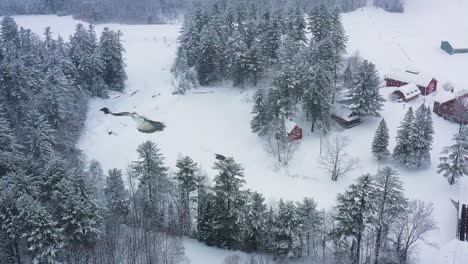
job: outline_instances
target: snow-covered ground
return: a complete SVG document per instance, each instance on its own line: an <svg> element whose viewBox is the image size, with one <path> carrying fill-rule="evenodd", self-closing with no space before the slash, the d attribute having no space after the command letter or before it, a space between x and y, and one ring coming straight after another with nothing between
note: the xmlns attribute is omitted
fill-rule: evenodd
<svg viewBox="0 0 468 264"><path fill-rule="evenodd" d="M334 132L349 136L352 142L348 149L349 154L360 159L360 167L337 182L332 182L326 172L318 167L320 140L319 136L307 132L309 127L308 123L299 121L306 132L299 149L287 168L278 167L273 157L267 153L261 140L249 130L252 90L243 90L232 88L203 88L214 93L190 94L182 96L172 95L173 88L170 70L175 54L179 25L97 25L97 33L105 26L121 30L124 34L128 80L128 87L123 95L114 94L107 100L96 99L91 102L85 131L79 145L90 159L96 159L107 169L115 167L124 169L137 158L136 147L146 140L152 140L158 144L166 158L166 164L173 168L178 155L191 155L212 177L214 173L211 168L216 153L232 156L245 167L246 187L262 192L269 200L277 200L281 198L299 200L306 196L313 197L321 208L327 208L335 203L336 194L343 191L359 174L376 171L379 165L370 155L371 142L379 120L375 119L367 120L360 126L344 131ZM349 53L359 50L360 54L376 64L382 75L394 68L416 68L425 73L432 74L442 83L450 81L458 88L468 88L468 54L450 56L438 48L441 40L455 41L468 47L468 0L410 0L405 14L391 14L371 7L344 14L343 19L349 39ZM457 187L450 187L444 178L436 173L439 153L444 146L449 145L456 126L434 115L435 137L431 168L416 170L396 168L405 184L407 197L433 202L439 229L431 233L429 239L436 247L421 245L419 263L448 263L439 255L455 250L468 249L468 244L445 245L455 237L456 211L448 199L459 195ZM43 16L19 16L15 18L20 25L41 33L46 26L50 26L55 33L67 37L73 33L76 21L69 17ZM164 122L167 127L164 131L151 134L138 133L131 118L107 116L97 110L105 106L114 111L134 111L155 120ZM405 104L388 101L382 113L390 129L392 149L399 123L409 106L417 107L425 101L432 107L433 95ZM186 252L192 264L219 263L230 252L206 247L192 240L185 240ZM382 89L383 96L388 97L391 89ZM110 130L116 134L109 135Z"/></svg>

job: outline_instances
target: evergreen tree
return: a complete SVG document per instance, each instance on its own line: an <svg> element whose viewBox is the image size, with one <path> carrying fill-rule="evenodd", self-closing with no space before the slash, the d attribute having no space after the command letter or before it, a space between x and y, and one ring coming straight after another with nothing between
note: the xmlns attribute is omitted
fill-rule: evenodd
<svg viewBox="0 0 468 264"><path fill-rule="evenodd" d="M129 211L129 207L128 196L122 177L122 171L117 169L112 169L108 171L108 176L106 179L106 184L104 192L105 194L106 208L109 215L112 218L116 217L118 219L123 220L128 215Z"/></svg>
<svg viewBox="0 0 468 264"><path fill-rule="evenodd" d="M301 61L300 55L301 45L289 37L285 37L282 42L278 52L278 60L277 73L274 79L274 84L279 93L280 99L279 105L284 113L292 113L293 109L302 97L302 87L300 69L300 65L297 63Z"/></svg>
<svg viewBox="0 0 468 264"><path fill-rule="evenodd" d="M396 139L397 143L394 149L392 156L394 160L401 164L405 166L411 167L412 165L411 159L415 148L415 137L417 137L417 131L415 130L414 123L415 118L413 112L412 108L410 107L407 112L401 124L397 133L397 137Z"/></svg>
<svg viewBox="0 0 468 264"><path fill-rule="evenodd" d="M214 204L215 208L214 214L213 236L216 240L216 245L224 248L233 249L239 249L241 244L241 238L240 230L241 232L240 219L241 209L244 203L241 190L240 189L244 183L243 174L243 168L233 160L235 159L229 157L224 160L217 161L213 168L219 172L214 179L215 185L213 189L215 196Z"/></svg>
<svg viewBox="0 0 468 264"><path fill-rule="evenodd" d="M54 151L53 146L56 143L54 135L55 132L50 126L42 114L34 110L29 110L26 115L28 120L24 124L24 128L27 132L25 144L27 153L29 157L35 161L45 162L49 159L54 155Z"/></svg>
<svg viewBox="0 0 468 264"><path fill-rule="evenodd" d="M388 129L386 123L384 119L382 119L376 131L372 144L372 152L373 154L379 161L386 158L390 156L390 153L388 149L389 141L389 134Z"/></svg>
<svg viewBox="0 0 468 264"><path fill-rule="evenodd" d="M125 81L127 77L124 69L125 65L123 57L123 54L125 51L121 41L122 33L119 31L115 32L106 27L102 33L100 39L99 43L99 47L101 59L103 63L103 78L106 85L112 90L118 91L122 91L125 87Z"/></svg>
<svg viewBox="0 0 468 264"><path fill-rule="evenodd" d="M263 18L259 27L260 29L260 37L259 35L260 40L263 59L264 65L268 66L272 65L276 63L278 54L277 54L280 44L281 39L280 24L277 18L271 17L270 13L268 12L264 14Z"/></svg>
<svg viewBox="0 0 468 264"><path fill-rule="evenodd" d="M249 70L248 59L248 49L246 45L238 31L234 31L233 35L229 39L227 43L226 52L226 58L228 63L227 68L229 70L234 86L239 86L243 87L248 75Z"/></svg>
<svg viewBox="0 0 468 264"><path fill-rule="evenodd" d="M331 119L331 75L329 62L325 60L320 60L318 54L321 54L320 47L317 49L312 46L310 51L307 65L305 69L306 70L304 80L303 110L304 109L307 117L311 122L311 131L314 132L316 123L319 125L319 129L325 132L329 130Z"/></svg>
<svg viewBox="0 0 468 264"><path fill-rule="evenodd" d="M199 81L201 85L207 85L216 81L220 80L222 73L222 59L224 51L224 46L222 41L216 31L217 26L214 21L210 21L202 30L199 45L200 52L197 60L196 67L198 74Z"/></svg>
<svg viewBox="0 0 468 264"><path fill-rule="evenodd" d="M87 31L82 24L78 24L75 33L70 39L70 56L73 63L75 65L77 74L74 81L81 87L90 93L91 95L105 97L107 88L103 78L104 74L104 66L98 45L96 34L92 25L90 25Z"/></svg>
<svg viewBox="0 0 468 264"><path fill-rule="evenodd" d="M317 208L316 202L311 198L306 197L303 201L297 204L297 210L300 218L301 218L300 222L302 223L300 230L301 248L305 247L307 256L310 256L311 242L313 243L314 236L315 232L319 227L321 221L319 212Z"/></svg>
<svg viewBox="0 0 468 264"><path fill-rule="evenodd" d="M184 235L190 235L192 227L191 223L192 219L191 212L191 193L195 191L197 187L197 178L198 169L197 164L190 157L186 156L177 160L176 164L177 170L176 175L176 179L178 184L180 204L180 210L179 214L182 233Z"/></svg>
<svg viewBox="0 0 468 264"><path fill-rule="evenodd" d="M468 175L468 127L464 126L461 126L457 134L454 135L453 139L455 143L451 146L445 147L441 153L445 156L440 157L440 162L438 166L438 173L442 173L443 175L451 185L455 184L457 180L465 175Z"/></svg>
<svg viewBox="0 0 468 264"><path fill-rule="evenodd" d="M382 168L384 169L379 170L375 178L374 185L373 201L375 210L371 218L371 221L374 227L376 236L375 240L374 259L374 264L378 264L381 256L381 250L384 243L385 233L389 231L390 225L396 221L404 213L407 202L403 190L402 183L397 176L397 173L389 167Z"/></svg>
<svg viewBox="0 0 468 264"><path fill-rule="evenodd" d="M337 198L337 209L338 211L335 217L337 224L335 228L334 233L340 236L352 237L353 241L354 247L351 247L351 263L356 264L360 263L361 250L361 246L364 232L370 220L371 214L374 211L372 198L373 186L372 176L368 174L359 177L354 184L350 185L344 194L339 194Z"/></svg>
<svg viewBox="0 0 468 264"><path fill-rule="evenodd" d="M252 112L253 116L254 115L250 123L251 128L252 132L256 133L261 136L267 135L269 131L271 118L269 109L268 100L264 91L262 88L258 88L255 93L254 98L254 104Z"/></svg>
<svg viewBox="0 0 468 264"><path fill-rule="evenodd" d="M247 200L244 209L243 218L241 227L242 231L242 240L243 244L242 249L248 252L265 252L266 248L265 247L266 240L265 239L267 215L267 209L264 198L260 193L254 192L249 192L247 195Z"/></svg>
<svg viewBox="0 0 468 264"><path fill-rule="evenodd" d="M382 110L384 99L379 92L379 88L380 82L378 74L374 64L365 60L360 65L356 73L353 83L346 96L346 100L344 101L355 114L363 116L371 116L380 117L380 111Z"/></svg>
<svg viewBox="0 0 468 264"><path fill-rule="evenodd" d="M18 163L20 159L19 151L21 147L17 140L16 136L13 130L7 117L6 109L4 107L0 102L0 178L9 172L15 169L15 167L19 165Z"/></svg>
<svg viewBox="0 0 468 264"><path fill-rule="evenodd" d="M304 45L307 41L306 35L305 34L305 30L307 26L305 21L303 12L298 8L294 9L296 10L290 10L290 12L288 15L287 35L295 42L300 45Z"/></svg>
<svg viewBox="0 0 468 264"><path fill-rule="evenodd" d="M300 235L300 228L302 224L300 216L298 215L296 207L293 202L289 201L285 202L281 199L278 205L278 211L275 218L274 223L274 227L273 231L274 237L274 253L282 257L285 257L291 254L294 256L300 256L301 248L302 245Z"/></svg>
<svg viewBox="0 0 468 264"><path fill-rule="evenodd" d="M150 141L147 141L138 146L137 151L139 156L139 160L133 162L133 171L140 182L139 189L143 196L144 204L144 217L150 222L145 224L151 225L151 228L162 229L164 222L164 210L167 204L167 200L171 189L171 183L167 174L168 168L164 166L164 158L157 147L156 144Z"/></svg>
<svg viewBox="0 0 468 264"><path fill-rule="evenodd" d="M415 148L412 154L411 163L411 167L418 167L430 164L430 150L432 149L433 133L434 133L431 114L430 110L423 104L416 110L415 116L414 127L417 134L415 137L415 143L414 141Z"/></svg>
<svg viewBox="0 0 468 264"><path fill-rule="evenodd" d="M59 264L59 254L64 246L64 237L63 230L42 205L38 201L33 199L30 195L24 194L16 200L18 212L16 218L20 221L22 232L21 236L28 244L28 250L31 251L33 259L33 263L40 263Z"/></svg>
<svg viewBox="0 0 468 264"><path fill-rule="evenodd" d="M327 7L323 4L315 7L310 13L308 19L308 30L312 33L313 39L316 43L318 43L329 37L333 31L333 24L332 17Z"/></svg>

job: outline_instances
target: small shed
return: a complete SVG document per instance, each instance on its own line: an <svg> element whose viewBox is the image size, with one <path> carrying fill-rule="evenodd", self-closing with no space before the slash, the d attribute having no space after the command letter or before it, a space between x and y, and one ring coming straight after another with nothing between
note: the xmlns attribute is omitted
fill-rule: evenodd
<svg viewBox="0 0 468 264"><path fill-rule="evenodd" d="M440 116L446 119L459 123L468 124L468 90L463 90L456 92L441 92L436 99L434 103L433 111Z"/></svg>
<svg viewBox="0 0 468 264"><path fill-rule="evenodd" d="M413 83L417 85L422 95L427 95L437 90L437 86L438 82L435 78L427 74L422 73L416 70L407 69L403 71L401 70L394 70L385 76L386 86L389 87L400 87L408 84Z"/></svg>
<svg viewBox="0 0 468 264"><path fill-rule="evenodd" d="M331 116L333 120L334 120L343 127L347 129L351 128L360 124L361 122L361 118L357 115L350 109L347 107L343 105L335 105L335 106L332 110L332 114Z"/></svg>
<svg viewBox="0 0 468 264"><path fill-rule="evenodd" d="M291 141L292 140L297 140L302 139L303 135L303 131L302 128L297 125L292 119L286 119L285 121L285 125L287 134Z"/></svg>
<svg viewBox="0 0 468 264"><path fill-rule="evenodd" d="M449 54L452 55L462 53L468 53L468 48L461 48L456 46L452 43L448 41L441 41L441 49L445 51Z"/></svg>
<svg viewBox="0 0 468 264"><path fill-rule="evenodd" d="M413 83L411 83L397 88L393 93L393 95L402 101L407 102L417 99L421 93L417 85Z"/></svg>

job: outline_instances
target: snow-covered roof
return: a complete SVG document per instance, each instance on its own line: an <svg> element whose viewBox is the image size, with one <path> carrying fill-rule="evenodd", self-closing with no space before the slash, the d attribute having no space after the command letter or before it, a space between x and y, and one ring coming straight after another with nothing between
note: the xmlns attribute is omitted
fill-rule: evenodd
<svg viewBox="0 0 468 264"><path fill-rule="evenodd" d="M438 92L436 96L435 101L440 103L441 104L445 103L454 99L461 96L468 95L468 91L467 89L463 89L454 92L444 91L445 90L438 91Z"/></svg>
<svg viewBox="0 0 468 264"><path fill-rule="evenodd" d="M395 69L389 73L384 77L387 79L391 79L400 81L408 83L413 83L419 86L427 87L434 77L420 72L414 69L404 70L397 70Z"/></svg>
<svg viewBox="0 0 468 264"><path fill-rule="evenodd" d="M297 124L291 120L287 119L286 118L285 123L286 131L289 133L293 130L296 125L297 127Z"/></svg>
<svg viewBox="0 0 468 264"><path fill-rule="evenodd" d="M347 122L359 119L359 116L355 115L352 116L353 112L351 109L343 105L338 104L334 106L332 110L332 114L338 117L343 120L347 121Z"/></svg>
<svg viewBox="0 0 468 264"><path fill-rule="evenodd" d="M421 93L417 85L413 83L411 83L397 88L395 91L399 91L403 94L405 99L408 99L420 94Z"/></svg>

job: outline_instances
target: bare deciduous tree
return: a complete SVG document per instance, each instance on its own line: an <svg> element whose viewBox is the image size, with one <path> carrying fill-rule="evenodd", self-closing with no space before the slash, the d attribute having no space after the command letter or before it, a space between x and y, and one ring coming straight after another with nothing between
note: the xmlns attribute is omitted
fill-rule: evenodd
<svg viewBox="0 0 468 264"><path fill-rule="evenodd" d="M398 263L405 264L409 263L414 252L418 241L422 241L426 243L425 236L431 231L437 229L434 219L432 215L433 211L433 204L417 200L410 202L404 214L394 225L392 229L392 236L391 238L393 243L396 256Z"/></svg>
<svg viewBox="0 0 468 264"><path fill-rule="evenodd" d="M278 160L278 162L287 165L291 159L294 153L297 149L299 145L297 141L293 140L287 135L285 127L283 122L281 122L272 129L270 133L266 136L267 142L266 146L268 151L274 155Z"/></svg>
<svg viewBox="0 0 468 264"><path fill-rule="evenodd" d="M343 136L334 136L325 143L323 155L320 158L320 166L331 174L331 179L336 182L339 178L355 168L360 160L353 158L349 158L345 151L346 147L348 146L350 141L347 137Z"/></svg>

